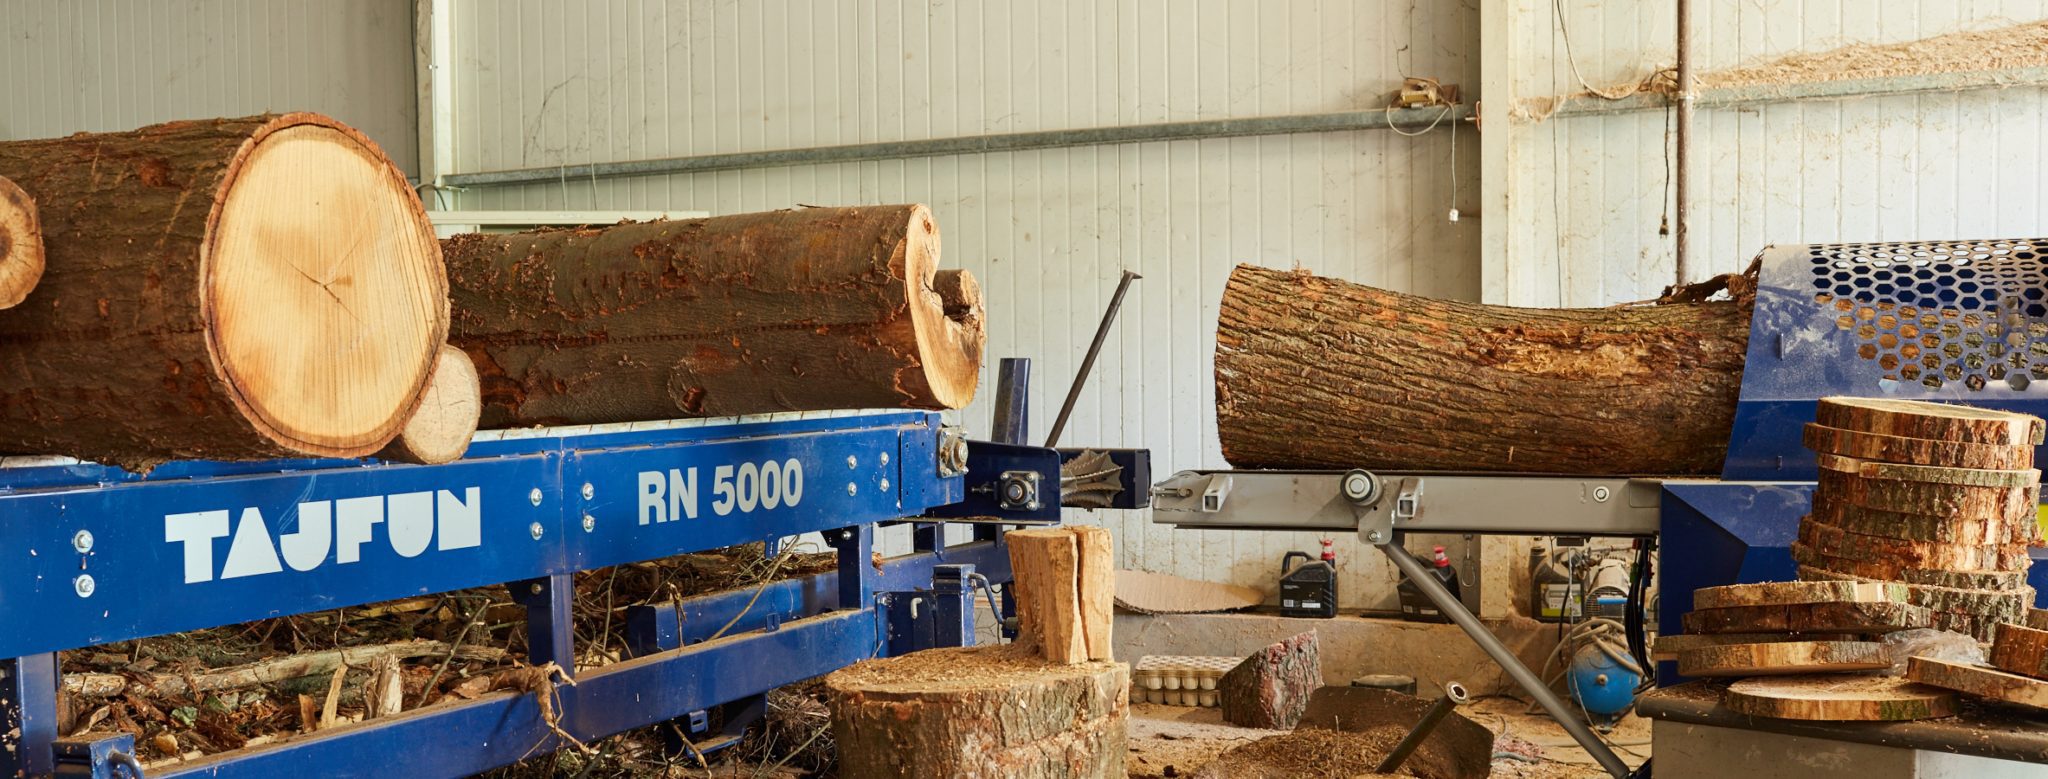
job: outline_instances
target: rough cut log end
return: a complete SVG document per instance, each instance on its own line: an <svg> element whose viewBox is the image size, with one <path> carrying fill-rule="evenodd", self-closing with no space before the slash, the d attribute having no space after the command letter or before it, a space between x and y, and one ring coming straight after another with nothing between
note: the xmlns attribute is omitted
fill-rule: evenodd
<svg viewBox="0 0 2048 779"><path fill-rule="evenodd" d="M35 203L31 197L11 180L0 176L0 308L10 308L18 304L32 291L43 274L45 258L42 233Z"/></svg>
<svg viewBox="0 0 2048 779"><path fill-rule="evenodd" d="M460 349L444 345L439 352L429 384L418 408L408 420L399 435L379 454L381 458L423 464L436 464L456 461L465 453L477 428L481 409L479 378L471 358Z"/></svg>
<svg viewBox="0 0 2048 779"><path fill-rule="evenodd" d="M358 132L320 115L296 113L275 117L254 132L231 160L215 202L203 254L204 304L209 315L208 352L233 391L231 397L263 435L294 451L335 456L371 455L398 434L421 397L447 329L449 303L439 246L416 194L379 148Z"/></svg>
<svg viewBox="0 0 2048 779"><path fill-rule="evenodd" d="M904 247L904 277L912 285L908 299L921 360L920 370L905 381L915 394L921 384L923 393L943 408L963 408L971 402L977 388L985 341L981 292L978 282L965 270L938 271L940 238L935 219L925 205L914 206Z"/></svg>

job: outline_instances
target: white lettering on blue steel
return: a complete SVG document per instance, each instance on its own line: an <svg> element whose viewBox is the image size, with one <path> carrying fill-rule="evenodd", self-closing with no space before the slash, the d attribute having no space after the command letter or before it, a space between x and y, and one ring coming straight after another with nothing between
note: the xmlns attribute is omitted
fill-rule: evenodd
<svg viewBox="0 0 2048 779"><path fill-rule="evenodd" d="M230 519L238 513L226 510L165 514L165 541L180 546L184 583L194 583L247 577L292 570L309 572L329 562L348 564L361 561L365 546L377 540L379 524L392 551L405 558L417 557L431 547L444 551L481 546L481 504L479 487L466 487L458 494L450 490L428 491L303 502L296 505L296 530L274 534L259 507L243 507L231 528ZM230 536L227 553L217 569L215 563L216 542Z"/></svg>
<svg viewBox="0 0 2048 779"><path fill-rule="evenodd" d="M718 516L797 506L803 498L804 476L802 463L793 457L782 461L769 460L716 466L712 469L711 511ZM699 517L698 467L638 472L637 477L637 524L646 525Z"/></svg>

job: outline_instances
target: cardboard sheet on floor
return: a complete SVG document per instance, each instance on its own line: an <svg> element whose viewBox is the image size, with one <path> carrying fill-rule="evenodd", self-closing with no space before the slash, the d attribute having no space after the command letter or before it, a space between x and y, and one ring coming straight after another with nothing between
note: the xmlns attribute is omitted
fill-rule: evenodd
<svg viewBox="0 0 2048 779"><path fill-rule="evenodd" d="M1179 614L1229 611L1257 606L1265 600L1265 594L1256 588L1202 581L1164 574L1125 570L1117 570L1115 602L1118 607L1141 614Z"/></svg>

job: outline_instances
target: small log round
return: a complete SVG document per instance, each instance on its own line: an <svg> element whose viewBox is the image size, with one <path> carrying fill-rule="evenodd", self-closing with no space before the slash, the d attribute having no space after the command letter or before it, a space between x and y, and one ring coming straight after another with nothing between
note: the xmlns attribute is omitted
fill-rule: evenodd
<svg viewBox="0 0 2048 779"><path fill-rule="evenodd" d="M826 677L841 775L875 778L952 777L995 779L1120 779L1126 775L1129 681L1128 666L1110 661L1055 665L1020 647L1009 645L923 651L899 657L860 663Z"/></svg>
<svg viewBox="0 0 2048 779"><path fill-rule="evenodd" d="M478 377L471 358L460 349L444 345L438 355L428 387L419 406L400 433L378 456L386 459L422 464L437 464L455 461L465 453L477 428L481 407Z"/></svg>
<svg viewBox="0 0 2048 779"><path fill-rule="evenodd" d="M15 183L4 177L0 177L0 308L11 308L20 303L35 287L43 274L45 262L42 231L34 200Z"/></svg>

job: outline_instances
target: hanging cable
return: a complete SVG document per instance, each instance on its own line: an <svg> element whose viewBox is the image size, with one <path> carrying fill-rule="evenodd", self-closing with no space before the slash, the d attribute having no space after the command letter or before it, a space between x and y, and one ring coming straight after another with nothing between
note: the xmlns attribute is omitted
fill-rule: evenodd
<svg viewBox="0 0 2048 779"><path fill-rule="evenodd" d="M1562 0L1552 0L1558 29L1563 39L1567 61L1574 77L1583 89L1589 94L1607 100L1619 100L1631 96L1640 90L1640 84L1633 84L1620 87L1611 93L1595 88L1584 78L1574 57Z"/></svg>

